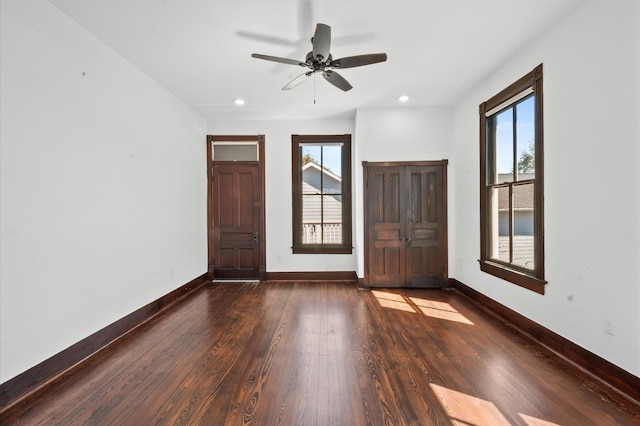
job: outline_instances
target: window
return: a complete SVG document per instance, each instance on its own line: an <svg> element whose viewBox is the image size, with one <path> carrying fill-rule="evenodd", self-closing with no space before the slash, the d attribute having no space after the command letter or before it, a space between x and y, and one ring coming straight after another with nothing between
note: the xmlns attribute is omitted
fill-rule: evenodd
<svg viewBox="0 0 640 426"><path fill-rule="evenodd" d="M213 161L259 161L259 146L258 142L253 143L245 141L212 141Z"/></svg>
<svg viewBox="0 0 640 426"><path fill-rule="evenodd" d="M293 253L337 253L352 254L351 203L351 135L292 135L293 217Z"/></svg>
<svg viewBox="0 0 640 426"><path fill-rule="evenodd" d="M480 105L480 184L481 251L480 264L481 270L544 295L544 265L543 200L543 147L542 64L529 73L490 99Z"/></svg>

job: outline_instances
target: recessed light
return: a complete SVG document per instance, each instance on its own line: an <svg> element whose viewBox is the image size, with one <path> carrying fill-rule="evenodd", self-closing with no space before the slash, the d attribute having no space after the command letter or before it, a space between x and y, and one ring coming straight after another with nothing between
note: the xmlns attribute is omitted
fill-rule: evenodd
<svg viewBox="0 0 640 426"><path fill-rule="evenodd" d="M401 102L407 102L409 100L409 96L405 95L403 95L398 98L398 100Z"/></svg>
<svg viewBox="0 0 640 426"><path fill-rule="evenodd" d="M241 105L245 104L245 101L243 99L237 98L233 100L236 105Z"/></svg>

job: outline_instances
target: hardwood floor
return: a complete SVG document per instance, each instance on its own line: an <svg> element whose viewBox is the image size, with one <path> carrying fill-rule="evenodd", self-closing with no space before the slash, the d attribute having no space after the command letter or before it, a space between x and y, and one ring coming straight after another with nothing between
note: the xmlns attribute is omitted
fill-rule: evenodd
<svg viewBox="0 0 640 426"><path fill-rule="evenodd" d="M208 283L171 310L142 325L40 393L0 414L0 424L104 424L133 425L161 424L348 425L437 425L442 424L479 425L625 425L640 424L640 407L625 403L609 392L486 313L458 292L437 290L386 290L364 291L343 282Z"/></svg>

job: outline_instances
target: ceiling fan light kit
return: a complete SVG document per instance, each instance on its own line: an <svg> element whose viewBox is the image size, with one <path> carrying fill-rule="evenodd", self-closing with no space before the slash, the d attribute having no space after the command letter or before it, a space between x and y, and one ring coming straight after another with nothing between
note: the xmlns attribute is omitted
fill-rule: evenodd
<svg viewBox="0 0 640 426"><path fill-rule="evenodd" d="M285 85L282 90L290 90L308 79L313 74L317 73L321 74L327 81L336 87L344 91L352 90L352 85L343 77L334 70L357 67L386 61L387 57L386 53L365 54L341 58L334 60L330 52L331 42L331 27L324 24L318 23L312 40L312 49L306 56L304 62L292 59L253 53L251 57L281 63L300 66L309 70L298 76Z"/></svg>

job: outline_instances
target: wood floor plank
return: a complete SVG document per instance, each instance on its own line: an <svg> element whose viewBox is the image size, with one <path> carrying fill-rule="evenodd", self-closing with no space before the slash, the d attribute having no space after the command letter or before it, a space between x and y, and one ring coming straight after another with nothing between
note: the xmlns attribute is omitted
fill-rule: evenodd
<svg viewBox="0 0 640 426"><path fill-rule="evenodd" d="M352 283L322 282L213 283L196 290L190 297L115 342L41 392L0 414L0 424L177 425L502 425L640 425L640 407L615 403L610 391L589 380L586 376L479 308L457 292L437 290L399 289L358 290Z"/></svg>

